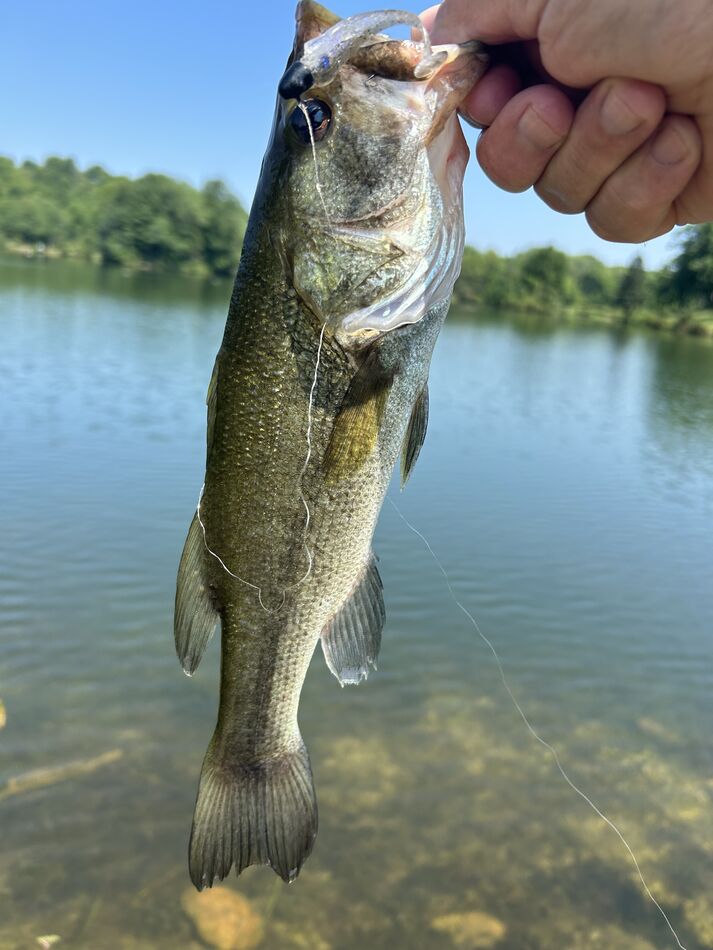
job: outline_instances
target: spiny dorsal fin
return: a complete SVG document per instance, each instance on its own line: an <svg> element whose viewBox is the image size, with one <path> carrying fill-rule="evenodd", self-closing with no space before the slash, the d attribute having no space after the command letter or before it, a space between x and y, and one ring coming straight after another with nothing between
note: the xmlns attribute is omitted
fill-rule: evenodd
<svg viewBox="0 0 713 950"><path fill-rule="evenodd" d="M302 53L306 42L321 34L338 22L341 18L314 0L300 0L296 12L296 32L294 44L294 50L297 55Z"/></svg>
<svg viewBox="0 0 713 950"><path fill-rule="evenodd" d="M376 669L376 660L378 656L385 617L382 583L373 553L351 595L322 631L321 640L325 660L329 669L338 679L341 685L356 684L367 678L370 666Z"/></svg>
<svg viewBox="0 0 713 950"><path fill-rule="evenodd" d="M373 350L366 358L354 377L345 395L334 425L323 463L324 473L328 483L334 483L355 472L363 465L376 446L384 412L394 373L387 373L380 367L378 351Z"/></svg>
<svg viewBox="0 0 713 950"><path fill-rule="evenodd" d="M191 523L184 547L178 571L174 620L174 635L177 654L185 673L191 676L199 664L219 617L205 578L205 549L203 533L196 513Z"/></svg>
<svg viewBox="0 0 713 950"><path fill-rule="evenodd" d="M405 486L419 456L426 435L429 410L429 400L428 385L426 385L417 398L413 407L402 449L401 464L401 489Z"/></svg>

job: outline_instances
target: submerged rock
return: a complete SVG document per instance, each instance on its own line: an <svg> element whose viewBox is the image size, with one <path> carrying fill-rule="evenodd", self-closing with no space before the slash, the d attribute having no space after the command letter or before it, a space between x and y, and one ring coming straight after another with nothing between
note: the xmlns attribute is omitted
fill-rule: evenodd
<svg viewBox="0 0 713 950"><path fill-rule="evenodd" d="M687 922L695 932L696 936L703 946L713 946L713 899L704 894L684 902L684 915Z"/></svg>
<svg viewBox="0 0 713 950"><path fill-rule="evenodd" d="M504 923L492 915L477 911L461 913L453 913L437 917L432 920L431 925L434 929L449 935L455 947L461 950L488 950L493 947L505 936L507 929Z"/></svg>
<svg viewBox="0 0 713 950"><path fill-rule="evenodd" d="M375 736L364 738L353 736L346 736L335 740L328 746L323 760L325 772L338 777L338 782L326 783L321 791L321 800L328 806L348 811L361 826L383 819L377 810L385 801L398 795L408 779L402 767L398 764L392 751L383 740Z"/></svg>
<svg viewBox="0 0 713 950"><path fill-rule="evenodd" d="M643 717L637 720L637 726L641 731L655 739L669 743L675 743L680 742L680 737L674 733L661 723L654 719L649 717Z"/></svg>
<svg viewBox="0 0 713 950"><path fill-rule="evenodd" d="M259 945L263 937L263 920L260 914L255 911L250 901L240 893L225 887L216 887L200 892L188 887L182 894L181 903L184 911L192 921L199 935L203 941L218 950L251 950Z"/></svg>

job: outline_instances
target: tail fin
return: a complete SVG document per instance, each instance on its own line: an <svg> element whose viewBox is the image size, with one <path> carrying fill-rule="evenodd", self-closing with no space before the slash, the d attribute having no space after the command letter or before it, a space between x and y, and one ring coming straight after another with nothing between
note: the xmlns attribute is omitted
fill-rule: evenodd
<svg viewBox="0 0 713 950"><path fill-rule="evenodd" d="M317 807L308 753L300 738L300 746L297 750L255 765L239 765L220 759L215 743L210 744L202 769L194 815L189 851L190 876L198 891L226 877L234 864L238 875L249 865L268 864L288 883L293 881L312 849L318 825Z"/></svg>

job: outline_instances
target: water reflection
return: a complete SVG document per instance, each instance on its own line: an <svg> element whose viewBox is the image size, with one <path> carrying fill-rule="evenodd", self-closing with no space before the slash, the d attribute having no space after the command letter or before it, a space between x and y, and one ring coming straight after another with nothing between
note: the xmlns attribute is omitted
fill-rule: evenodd
<svg viewBox="0 0 713 950"><path fill-rule="evenodd" d="M677 430L693 430L693 434L704 435L704 429L713 429L713 374L710 369L713 358L713 344L704 340L692 340L679 337L661 339L656 343L653 370L651 402L654 418L668 422L670 427Z"/></svg>
<svg viewBox="0 0 713 950"><path fill-rule="evenodd" d="M287 889L263 869L251 869L219 898L195 899L187 890L186 845L200 761L214 722L218 659L215 643L194 680L185 680L172 653L170 625L175 567L204 462L204 391L221 334L228 291L165 278L21 262L0 269L0 400L5 425L1 436L0 689L8 720L0 735L0 787L17 791L1 797L0 947L37 947L36 937L58 935L69 948L240 946L342 948L374 947L619 950L671 948L673 939L642 891L621 844L561 781L544 750L534 744L503 693L492 660L455 609L436 566L387 505L376 538L386 592L388 619L379 671L362 689L340 690L317 655L302 697L301 724L313 757L322 821L316 849L297 884ZM713 349L700 341L540 326L534 332L496 318L474 324L455 315L439 344L432 375L431 431L408 490L397 503L432 543L462 597L499 649L514 688L537 728L557 745L572 776L621 827L689 950L713 946L713 665L710 506Z"/></svg>

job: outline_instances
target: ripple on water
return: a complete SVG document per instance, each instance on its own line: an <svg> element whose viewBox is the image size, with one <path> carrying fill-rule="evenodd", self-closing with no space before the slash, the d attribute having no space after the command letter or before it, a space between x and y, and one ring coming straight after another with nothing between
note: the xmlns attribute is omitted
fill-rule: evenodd
<svg viewBox="0 0 713 950"><path fill-rule="evenodd" d="M9 407L0 464L0 626L0 694L7 710L0 783L37 768L57 769L119 749L120 760L0 801L4 856L0 878L7 909L0 917L0 946L32 945L40 934L59 934L67 947L172 948L204 945L180 900L187 883L185 854L199 766L215 721L219 650L212 644L195 678L186 681L172 653L171 614L176 563L200 483L204 453L205 389L222 331L224 305L163 278L136 293L123 276L68 278L57 288L51 265L28 284L0 269L0 404ZM433 363L430 435L399 508L428 537L462 599L500 652L513 689L538 728L555 741L569 771L624 830L689 950L702 950L712 942L713 652L712 540L705 517L713 508L713 350L649 335L528 331L517 325L454 323L444 331ZM529 737L503 690L491 655L455 607L428 552L386 505L376 538L389 615L378 672L357 690L339 690L317 651L303 695L300 725L310 747L321 807L320 839L297 885L286 890L262 869L228 885L263 923L263 946L293 948L467 947L647 950L671 946L670 935L645 899L621 844L562 782L546 753Z"/></svg>

